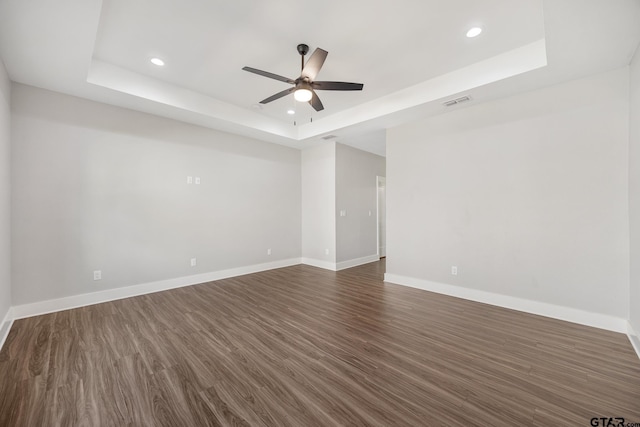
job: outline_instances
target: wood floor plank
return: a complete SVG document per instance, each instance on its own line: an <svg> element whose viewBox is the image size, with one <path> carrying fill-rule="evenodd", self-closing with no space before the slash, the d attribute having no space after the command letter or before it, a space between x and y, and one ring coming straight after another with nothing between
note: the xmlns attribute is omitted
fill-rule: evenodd
<svg viewBox="0 0 640 427"><path fill-rule="evenodd" d="M301 426L580 425L588 425L592 417L624 417L628 423L640 423L640 361L624 335L382 282L385 263L381 261L337 272L299 265L15 321L0 354L0 426Z"/></svg>

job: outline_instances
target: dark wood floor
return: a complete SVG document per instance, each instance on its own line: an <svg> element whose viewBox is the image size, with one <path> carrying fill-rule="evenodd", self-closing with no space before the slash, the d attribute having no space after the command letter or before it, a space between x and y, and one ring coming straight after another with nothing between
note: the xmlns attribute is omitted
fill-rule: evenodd
<svg viewBox="0 0 640 427"><path fill-rule="evenodd" d="M391 426L492 425L589 426L591 417L624 417L627 422L640 422L640 361L623 335L462 300L382 282L383 261L336 273L301 265L16 321L0 354L0 426L100 426L145 425L306 426L361 425Z"/></svg>

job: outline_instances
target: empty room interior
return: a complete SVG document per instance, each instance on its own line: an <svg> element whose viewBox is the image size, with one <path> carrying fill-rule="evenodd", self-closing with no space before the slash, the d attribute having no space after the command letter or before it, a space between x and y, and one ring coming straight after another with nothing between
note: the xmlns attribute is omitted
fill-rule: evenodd
<svg viewBox="0 0 640 427"><path fill-rule="evenodd" d="M551 426L640 426L640 0L403 0L303 1L0 0L0 426Z"/></svg>

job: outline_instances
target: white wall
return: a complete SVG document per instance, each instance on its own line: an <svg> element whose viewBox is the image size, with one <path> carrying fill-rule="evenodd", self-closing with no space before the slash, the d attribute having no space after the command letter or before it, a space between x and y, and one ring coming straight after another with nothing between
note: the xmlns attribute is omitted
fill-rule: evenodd
<svg viewBox="0 0 640 427"><path fill-rule="evenodd" d="M1 59L0 60L0 346L9 324L2 324L12 303L11 292L10 257L10 106L11 84Z"/></svg>
<svg viewBox="0 0 640 427"><path fill-rule="evenodd" d="M302 255L304 262L324 268L335 268L336 256L336 224L335 211L336 201L335 197L336 187L336 142L326 142L326 143L303 150L302 155Z"/></svg>
<svg viewBox="0 0 640 427"><path fill-rule="evenodd" d="M377 189L376 176L385 176L385 161L383 157L338 143L336 149L336 236L337 254L336 258L338 263L369 257L375 258L377 251L376 195ZM339 216L342 210L347 216Z"/></svg>
<svg viewBox="0 0 640 427"><path fill-rule="evenodd" d="M630 68L630 111L629 182L629 193L630 243L630 322L636 334L640 334L640 49L638 49ZM637 336L637 343L640 344L640 336Z"/></svg>
<svg viewBox="0 0 640 427"><path fill-rule="evenodd" d="M301 225L300 151L292 149L21 85L13 85L12 152L13 301L15 305L155 281L300 257ZM187 185L187 176L200 177L203 183ZM93 281L92 270L101 270L103 280ZM197 267L190 267L190 260L197 257Z"/></svg>
<svg viewBox="0 0 640 427"><path fill-rule="evenodd" d="M587 78L428 118L389 130L387 140L388 274L433 283L455 285L461 289L491 293L627 319L629 290L628 199L628 68ZM458 266L459 275L451 276L452 265Z"/></svg>

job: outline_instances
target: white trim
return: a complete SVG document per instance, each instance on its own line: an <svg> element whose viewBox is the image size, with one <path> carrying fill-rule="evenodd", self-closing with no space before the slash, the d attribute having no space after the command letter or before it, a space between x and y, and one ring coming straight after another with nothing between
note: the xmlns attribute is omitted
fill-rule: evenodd
<svg viewBox="0 0 640 427"><path fill-rule="evenodd" d="M640 335L637 334L634 330L630 322L628 322L627 327L627 335L638 357L640 358Z"/></svg>
<svg viewBox="0 0 640 427"><path fill-rule="evenodd" d="M339 262L336 265L336 271L337 271L357 266L365 264L372 262L379 261L379 256L375 254L363 257L345 261Z"/></svg>
<svg viewBox="0 0 640 427"><path fill-rule="evenodd" d="M385 205L386 203L386 176L378 176L377 174L376 179L376 254L379 260L381 255L380 250L380 199L380 188L381 181L383 181L385 190ZM385 252L384 256L386 256L386 241L385 244ZM386 217L386 205L385 207L385 219ZM386 229L386 223L385 225L385 231Z"/></svg>
<svg viewBox="0 0 640 427"><path fill-rule="evenodd" d="M379 198L380 192L380 176L376 176L376 254L379 258L380 254L380 232L379 234L380 228L380 202Z"/></svg>
<svg viewBox="0 0 640 427"><path fill-rule="evenodd" d="M13 322L13 311L11 307L10 307L5 316L5 317L0 325L0 350L1 350L8 336L12 326ZM5 328L6 325L6 330Z"/></svg>
<svg viewBox="0 0 640 427"><path fill-rule="evenodd" d="M303 258L305 257L301 258L301 263L304 264L333 271L337 271L336 263L328 261L320 260L312 258Z"/></svg>
<svg viewBox="0 0 640 427"><path fill-rule="evenodd" d="M17 319L50 313L90 305L146 294L228 278L253 273L300 264L300 258L293 258L283 260L212 272L188 276L164 280L97 292L77 295L56 299L36 302L12 307L12 318Z"/></svg>
<svg viewBox="0 0 640 427"><path fill-rule="evenodd" d="M478 302L557 319L621 333L627 333L628 323L625 319L604 314L591 312L569 307L562 306L515 297L452 285L393 274L385 274L383 281L387 282L420 289Z"/></svg>

